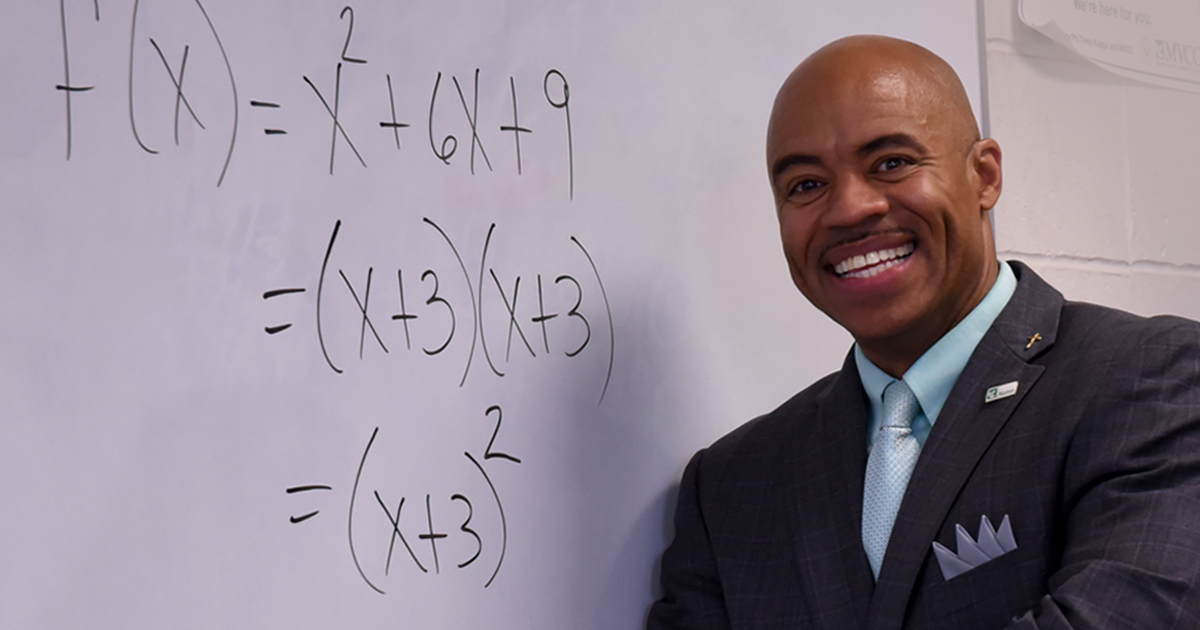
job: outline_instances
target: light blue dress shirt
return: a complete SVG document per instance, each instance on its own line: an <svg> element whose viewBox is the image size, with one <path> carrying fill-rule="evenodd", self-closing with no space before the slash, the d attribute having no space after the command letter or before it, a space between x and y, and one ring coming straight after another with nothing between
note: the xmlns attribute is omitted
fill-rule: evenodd
<svg viewBox="0 0 1200 630"><path fill-rule="evenodd" d="M967 316L933 345L905 372L902 379L914 393L920 405L920 411L913 423L913 435L923 446L947 398L978 344L1010 299L1016 287L1016 278L1006 262L999 260L999 273L996 281L984 298ZM869 450L882 422L882 394L887 385L896 379L872 363L855 343L854 352L860 378L870 401L871 411L867 434Z"/></svg>

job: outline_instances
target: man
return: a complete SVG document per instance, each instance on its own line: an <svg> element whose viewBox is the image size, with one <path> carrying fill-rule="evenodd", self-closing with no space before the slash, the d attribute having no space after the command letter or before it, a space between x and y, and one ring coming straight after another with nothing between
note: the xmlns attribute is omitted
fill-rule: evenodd
<svg viewBox="0 0 1200 630"><path fill-rule="evenodd" d="M834 42L807 58L788 78L777 95L767 133L767 162L787 261L795 284L812 303L848 330L856 341L841 370L814 384L771 413L744 425L694 457L683 475L675 520L675 539L662 558L663 597L650 610L649 629L801 629L1200 628L1200 324L1176 318L1142 318L1098 306L1069 302L1022 264L997 262L989 215L1001 191L1001 150L993 139L980 139L967 97L951 67L930 52L909 42L864 35Z"/></svg>

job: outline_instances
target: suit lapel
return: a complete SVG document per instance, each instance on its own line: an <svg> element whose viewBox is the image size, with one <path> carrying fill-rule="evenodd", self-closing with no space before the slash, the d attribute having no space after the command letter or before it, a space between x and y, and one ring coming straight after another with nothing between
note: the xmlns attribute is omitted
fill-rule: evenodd
<svg viewBox="0 0 1200 630"><path fill-rule="evenodd" d="M792 542L814 620L823 628L838 630L863 627L863 612L870 603L873 581L861 541L861 505L866 456L866 424L868 405L851 353L847 358L842 370L818 403L818 409L808 437L799 441L806 447L795 454L796 464L790 467L788 496L796 497L790 509L795 537Z"/></svg>
<svg viewBox="0 0 1200 630"><path fill-rule="evenodd" d="M897 629L902 627L907 606L933 541L968 478L1007 421L1044 370L1028 361L1053 346L1063 297L1020 263L1010 263L1020 282L1010 302L981 341L955 385L924 446L899 511L872 600L869 625L872 630ZM990 387L1017 382L1016 394L985 403L985 394Z"/></svg>

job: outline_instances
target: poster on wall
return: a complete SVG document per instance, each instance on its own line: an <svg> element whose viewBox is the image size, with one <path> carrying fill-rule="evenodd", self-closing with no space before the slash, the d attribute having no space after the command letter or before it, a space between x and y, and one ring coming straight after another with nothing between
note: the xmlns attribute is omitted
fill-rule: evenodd
<svg viewBox="0 0 1200 630"><path fill-rule="evenodd" d="M1019 7L1020 18L1024 23L1103 68L1124 77L1151 84L1200 93L1200 2L1186 2L1179 0L1021 0Z"/></svg>

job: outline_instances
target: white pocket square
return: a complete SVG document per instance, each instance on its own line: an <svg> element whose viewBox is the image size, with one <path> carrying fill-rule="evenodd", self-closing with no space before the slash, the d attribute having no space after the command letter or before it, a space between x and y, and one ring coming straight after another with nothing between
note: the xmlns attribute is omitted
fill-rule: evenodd
<svg viewBox="0 0 1200 630"><path fill-rule="evenodd" d="M962 525L956 525L958 553L951 551L941 544L935 541L932 545L945 580L949 580L1017 548L1009 517L1005 515L998 530L994 527L985 514L981 519L977 540L972 538Z"/></svg>

